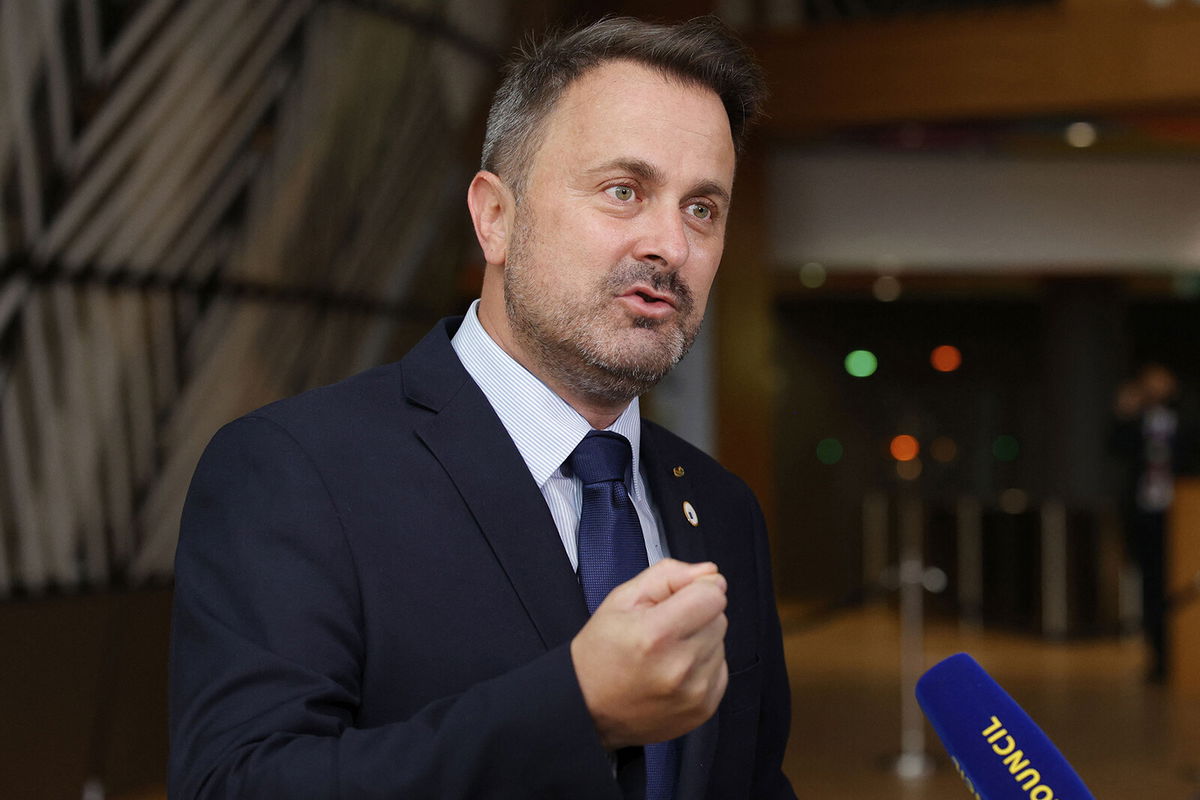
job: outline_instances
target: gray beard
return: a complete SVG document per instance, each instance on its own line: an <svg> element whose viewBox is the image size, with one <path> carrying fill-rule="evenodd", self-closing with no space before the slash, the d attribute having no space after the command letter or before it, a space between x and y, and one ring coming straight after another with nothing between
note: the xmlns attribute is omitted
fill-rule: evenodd
<svg viewBox="0 0 1200 800"><path fill-rule="evenodd" d="M690 291L675 272L665 272L643 262L623 262L604 279L593 298L598 305L580 308L539 306L536 298L547 296L530 279L523 257L523 241L516 241L503 275L506 311L513 334L542 371L570 391L603 403L627 403L652 388L680 361L698 335L701 319L692 322L695 304ZM677 315L667 322L637 317L634 327L659 331L658 341L637 347L616 340L620 334L610 328L613 318L607 303L635 283L643 282L658 291L668 292L676 299Z"/></svg>

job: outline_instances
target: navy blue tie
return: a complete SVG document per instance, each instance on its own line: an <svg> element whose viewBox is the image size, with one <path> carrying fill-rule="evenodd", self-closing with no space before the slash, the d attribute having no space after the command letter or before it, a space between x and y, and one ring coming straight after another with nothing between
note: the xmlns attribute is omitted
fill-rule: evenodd
<svg viewBox="0 0 1200 800"><path fill-rule="evenodd" d="M582 506L577 538L579 578L589 612L594 612L611 590L644 570L648 564L644 537L638 517L624 483L632 462L631 446L627 439L613 432L592 430L588 433L567 459L568 468L583 484ZM645 746L646 800L672 800L678 767L678 748L675 740Z"/></svg>

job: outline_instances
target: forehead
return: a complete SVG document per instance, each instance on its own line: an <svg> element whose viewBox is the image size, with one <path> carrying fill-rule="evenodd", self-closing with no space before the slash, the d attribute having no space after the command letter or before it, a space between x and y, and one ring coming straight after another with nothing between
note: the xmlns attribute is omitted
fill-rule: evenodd
<svg viewBox="0 0 1200 800"><path fill-rule="evenodd" d="M609 61L585 73L567 88L546 120L542 142L534 159L533 172L576 167L586 169L588 165L618 158L639 158L686 179L716 180L731 189L735 160L735 154L727 115L719 96L709 88L672 77L630 60Z"/></svg>

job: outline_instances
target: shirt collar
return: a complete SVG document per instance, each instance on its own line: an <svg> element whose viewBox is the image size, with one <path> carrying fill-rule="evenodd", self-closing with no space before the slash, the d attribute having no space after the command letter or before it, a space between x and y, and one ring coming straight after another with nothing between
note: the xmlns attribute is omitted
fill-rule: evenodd
<svg viewBox="0 0 1200 800"><path fill-rule="evenodd" d="M477 308L480 301L474 300L451 343L466 370L483 392L512 439L540 489L558 470L577 445L592 428L582 416L543 382L511 357L491 338L478 319ZM618 433L630 441L632 452L632 495L641 496L643 491L640 464L640 403L635 397L614 423L605 429Z"/></svg>

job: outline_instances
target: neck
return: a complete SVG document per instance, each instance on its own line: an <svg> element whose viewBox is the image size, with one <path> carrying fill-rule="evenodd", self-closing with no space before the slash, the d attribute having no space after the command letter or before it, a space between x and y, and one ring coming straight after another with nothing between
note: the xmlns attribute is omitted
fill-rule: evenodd
<svg viewBox="0 0 1200 800"><path fill-rule="evenodd" d="M614 407L610 405L590 405L585 398L573 398L564 393L561 389L551 385L551 388L580 414L586 419L593 429L602 430L610 426L616 421L629 405L628 401L619 407Z"/></svg>
<svg viewBox="0 0 1200 800"><path fill-rule="evenodd" d="M486 333L502 350L545 384L586 420L594 429L601 430L611 426L628 407L631 400L611 400L607 398L597 397L578 391L554 375L552 370L545 369L519 345L512 333L502 304L487 303L485 298L477 307L478 318Z"/></svg>

